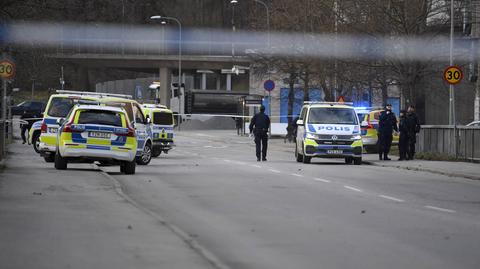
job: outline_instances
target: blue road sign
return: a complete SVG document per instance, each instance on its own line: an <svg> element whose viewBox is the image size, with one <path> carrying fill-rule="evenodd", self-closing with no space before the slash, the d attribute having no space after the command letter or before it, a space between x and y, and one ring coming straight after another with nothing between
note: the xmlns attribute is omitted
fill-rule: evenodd
<svg viewBox="0 0 480 269"><path fill-rule="evenodd" d="M275 85L274 81L269 79L270 80L266 80L264 83L264 89L267 91L271 92L275 87Z"/></svg>

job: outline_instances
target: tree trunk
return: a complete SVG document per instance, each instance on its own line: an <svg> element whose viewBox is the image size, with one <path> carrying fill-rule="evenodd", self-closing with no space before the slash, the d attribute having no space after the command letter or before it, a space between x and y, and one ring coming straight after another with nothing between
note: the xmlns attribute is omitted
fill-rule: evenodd
<svg viewBox="0 0 480 269"><path fill-rule="evenodd" d="M291 73L289 76L289 85L288 104L288 116L287 114L288 120L288 125L292 125L291 124L293 117L293 107L295 100L295 90L294 86L295 80L295 74Z"/></svg>
<svg viewBox="0 0 480 269"><path fill-rule="evenodd" d="M309 74L307 71L303 80L304 82L304 90L303 88L304 96L304 101L310 101L309 94Z"/></svg>

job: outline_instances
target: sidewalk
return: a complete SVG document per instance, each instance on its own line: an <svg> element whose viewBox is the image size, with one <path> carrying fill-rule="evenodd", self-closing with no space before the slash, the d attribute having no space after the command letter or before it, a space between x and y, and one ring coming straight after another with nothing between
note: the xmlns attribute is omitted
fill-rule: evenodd
<svg viewBox="0 0 480 269"><path fill-rule="evenodd" d="M423 171L443 175L454 177L459 177L471 179L476 180L480 180L480 164L475 163L461 162L437 161L420 160L402 161L397 161L398 157L396 156L391 156L392 160L390 161L380 161L378 158L378 154L364 154L363 159L364 163L377 166L388 167L392 167L402 169L418 171Z"/></svg>

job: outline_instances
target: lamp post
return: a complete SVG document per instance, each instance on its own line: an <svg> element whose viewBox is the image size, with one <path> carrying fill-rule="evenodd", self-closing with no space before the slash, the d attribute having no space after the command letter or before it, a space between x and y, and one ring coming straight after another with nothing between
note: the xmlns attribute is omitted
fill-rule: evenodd
<svg viewBox="0 0 480 269"><path fill-rule="evenodd" d="M270 15L270 11L268 6L264 1L260 0L253 0L253 1L258 3L264 6L266 10L267 29L267 41L268 47L270 50ZM238 0L231 0L230 3L233 4L237 4L238 2Z"/></svg>
<svg viewBox="0 0 480 269"><path fill-rule="evenodd" d="M264 1L260 0L252 0L255 2L260 4L264 6L266 10L266 14L267 30L267 39L268 53L270 53L271 47L270 27L270 11L268 6ZM271 117L272 112L271 111L271 100L272 102L269 91L269 113ZM233 4L237 4L238 2L238 0L231 0L230 3ZM268 71L266 71L270 74L269 62L267 62L267 67Z"/></svg>
<svg viewBox="0 0 480 269"><path fill-rule="evenodd" d="M179 38L178 51L179 49L178 56L179 56L178 63L178 127L180 130L180 118L182 113L181 108L181 98L182 94L181 90L182 80L182 69L181 65L182 57L182 49L181 45L182 41L182 27L181 23L177 18L173 17L169 17L165 16L155 15L156 16L151 16L150 19L155 20L159 20L163 21L160 23L165 24L164 21L166 20L170 20L174 21L178 24L179 28Z"/></svg>

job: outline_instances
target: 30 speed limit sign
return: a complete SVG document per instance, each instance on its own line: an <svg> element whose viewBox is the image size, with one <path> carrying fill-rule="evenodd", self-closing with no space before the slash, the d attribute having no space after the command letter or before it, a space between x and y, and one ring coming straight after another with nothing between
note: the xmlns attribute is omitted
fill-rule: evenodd
<svg viewBox="0 0 480 269"><path fill-rule="evenodd" d="M3 79L10 79L14 77L15 73L15 64L12 62L8 60L0 60L0 77Z"/></svg>
<svg viewBox="0 0 480 269"><path fill-rule="evenodd" d="M463 78L463 73L460 67L456 66L450 66L446 68L443 75L444 79L447 83L452 84L452 85L460 83Z"/></svg>

